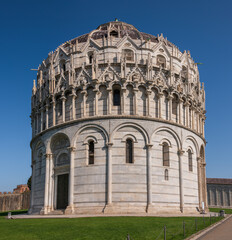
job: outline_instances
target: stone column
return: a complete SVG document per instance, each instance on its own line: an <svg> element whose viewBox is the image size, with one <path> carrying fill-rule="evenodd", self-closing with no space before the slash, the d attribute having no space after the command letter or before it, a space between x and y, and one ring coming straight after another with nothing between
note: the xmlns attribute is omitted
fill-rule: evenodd
<svg viewBox="0 0 232 240"><path fill-rule="evenodd" d="M205 136L205 130L204 129L205 119L203 119L202 122L202 133L203 139Z"/></svg>
<svg viewBox="0 0 232 240"><path fill-rule="evenodd" d="M74 91L73 92L71 96L72 98L72 119L75 120L76 118L76 108L75 103L76 95Z"/></svg>
<svg viewBox="0 0 232 240"><path fill-rule="evenodd" d="M201 173L201 157L197 157L197 165L198 181L198 187L199 203L199 208L201 211L202 207L201 205L202 199L202 188Z"/></svg>
<svg viewBox="0 0 232 240"><path fill-rule="evenodd" d="M53 123L52 123L54 127L56 124L56 103L54 98L53 97L52 105L52 109L53 119Z"/></svg>
<svg viewBox="0 0 232 240"><path fill-rule="evenodd" d="M194 131L195 127L195 110L192 106L192 128Z"/></svg>
<svg viewBox="0 0 232 240"><path fill-rule="evenodd" d="M72 214L74 211L74 169L75 165L74 161L75 155L75 147L69 147L70 155L70 165L69 182L69 204L65 211L65 214Z"/></svg>
<svg viewBox="0 0 232 240"><path fill-rule="evenodd" d="M124 115L125 113L125 98L126 88L121 88L121 114Z"/></svg>
<svg viewBox="0 0 232 240"><path fill-rule="evenodd" d="M162 119L162 104L163 100L162 102L163 98L163 93L159 93L158 95L158 99L159 103L158 101L159 107L158 111L159 115L159 118Z"/></svg>
<svg viewBox="0 0 232 240"><path fill-rule="evenodd" d="M169 95L168 97L169 105L168 103L169 109L169 121L172 121L172 101L173 97Z"/></svg>
<svg viewBox="0 0 232 240"><path fill-rule="evenodd" d="M147 90L147 109L146 116L151 116L150 111L150 99L151 91L149 90Z"/></svg>
<svg viewBox="0 0 232 240"><path fill-rule="evenodd" d="M47 153L49 154L45 154L46 158L46 163L45 178L45 185L44 200L44 206L40 212L40 214L47 214L48 212L48 205L49 201L48 203L49 195L49 172L50 156L52 154Z"/></svg>
<svg viewBox="0 0 232 240"><path fill-rule="evenodd" d="M47 103L46 108L46 129L48 129L49 116L48 112L49 106Z"/></svg>
<svg viewBox="0 0 232 240"><path fill-rule="evenodd" d="M107 89L108 93L108 113L106 114L110 115L111 114L112 100L112 89Z"/></svg>
<svg viewBox="0 0 232 240"><path fill-rule="evenodd" d="M151 152L152 148L153 145L151 144L147 144L147 173L147 210L148 212L149 208L152 204L152 156Z"/></svg>
<svg viewBox="0 0 232 240"><path fill-rule="evenodd" d="M135 115L139 114L137 112L137 96L138 88L134 88L133 90L134 98L134 105L133 103L134 107L133 105L134 109L134 115Z"/></svg>
<svg viewBox="0 0 232 240"><path fill-rule="evenodd" d="M179 163L179 180L180 196L180 210L183 214L184 208L184 199L183 184L182 169L182 159L184 152L184 151L180 149L179 151L178 149Z"/></svg>
<svg viewBox="0 0 232 240"><path fill-rule="evenodd" d="M86 98L87 92L85 91L80 92L83 94L82 105L82 117L85 117L86 115Z"/></svg>
<svg viewBox="0 0 232 240"><path fill-rule="evenodd" d="M107 166L107 205L111 205L112 203L112 149L113 143L108 143L107 145L108 149L107 154L108 152L107 161L108 159Z"/></svg>
<svg viewBox="0 0 232 240"><path fill-rule="evenodd" d="M199 134L199 113L200 112L196 111L196 130Z"/></svg>
<svg viewBox="0 0 232 240"><path fill-rule="evenodd" d="M54 195L53 186L53 166L54 168L53 163L53 156L54 155L50 154L49 167L49 202L48 206L49 204L49 209L47 210L51 211L55 210L53 208L53 193Z"/></svg>
<svg viewBox="0 0 232 240"><path fill-rule="evenodd" d="M33 159L32 162L32 166L31 164L32 172L31 187L30 201L30 205L29 214L31 214L33 212L34 200L35 182L35 165L36 163Z"/></svg>
<svg viewBox="0 0 232 240"><path fill-rule="evenodd" d="M36 125L37 125L36 129L36 133L39 133L39 111L37 111L36 114L37 121Z"/></svg>
<svg viewBox="0 0 232 240"><path fill-rule="evenodd" d="M179 116L178 121L179 119L179 124L182 124L182 118L183 104L183 100L181 99L179 99L179 106L178 104L179 108Z"/></svg>
<svg viewBox="0 0 232 240"><path fill-rule="evenodd" d="M202 165L202 180L203 188L202 186L203 191L202 196L203 196L203 200L205 204L205 210L209 209L208 208L207 194L207 190L206 177L206 172L205 168L206 164L205 162L202 162L201 167Z"/></svg>
<svg viewBox="0 0 232 240"><path fill-rule="evenodd" d="M95 94L95 116L98 116L98 105L99 91L100 90L96 89L94 90Z"/></svg>
<svg viewBox="0 0 232 240"><path fill-rule="evenodd" d="M185 110L186 118L185 116L186 123L186 127L189 127L189 104L187 101L185 104Z"/></svg>
<svg viewBox="0 0 232 240"><path fill-rule="evenodd" d="M43 112L44 110L42 106L40 110L41 110L41 121L40 126L41 124L40 128L42 132L43 130Z"/></svg>
<svg viewBox="0 0 232 240"><path fill-rule="evenodd" d="M64 124L65 120L65 103L66 99L65 96L63 96L61 97L62 103L62 121Z"/></svg>

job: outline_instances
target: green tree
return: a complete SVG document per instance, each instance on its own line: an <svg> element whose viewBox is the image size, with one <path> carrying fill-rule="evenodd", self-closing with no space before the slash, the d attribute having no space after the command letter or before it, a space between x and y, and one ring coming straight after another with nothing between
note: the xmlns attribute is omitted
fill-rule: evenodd
<svg viewBox="0 0 232 240"><path fill-rule="evenodd" d="M31 190L31 180L32 176L30 176L27 182L27 184L30 190Z"/></svg>

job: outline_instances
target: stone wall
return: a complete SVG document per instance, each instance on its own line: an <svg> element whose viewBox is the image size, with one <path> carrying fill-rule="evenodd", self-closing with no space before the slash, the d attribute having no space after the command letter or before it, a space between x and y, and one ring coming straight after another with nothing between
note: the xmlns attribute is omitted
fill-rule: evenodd
<svg viewBox="0 0 232 240"><path fill-rule="evenodd" d="M211 178L207 178L207 185L208 203L209 207L219 207L232 208L232 179L221 179Z"/></svg>
<svg viewBox="0 0 232 240"><path fill-rule="evenodd" d="M26 192L17 194L12 193L10 194L1 194L0 197L0 212L17 210L28 209L29 209L30 203L30 191Z"/></svg>

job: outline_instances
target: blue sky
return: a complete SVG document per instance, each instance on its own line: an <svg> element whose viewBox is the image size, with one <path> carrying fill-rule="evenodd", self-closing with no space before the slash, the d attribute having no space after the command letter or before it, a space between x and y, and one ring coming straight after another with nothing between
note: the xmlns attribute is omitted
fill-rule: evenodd
<svg viewBox="0 0 232 240"><path fill-rule="evenodd" d="M17 184L26 183L31 173L30 162L30 143L31 137L30 116L30 101L32 84L37 72L30 71L31 68L37 68L50 51L54 51L61 43L88 32L98 27L100 24L114 20L115 18L133 25L140 31L156 35L161 33L182 50L190 50L192 56L196 62L203 62L199 67L201 81L205 82L207 118L206 123L206 135L207 145L206 149L207 177L217 177L232 178L232 143L231 139L232 135L232 114L231 99L232 79L231 75L232 65L232 16L231 12L232 2L224 0L218 1L211 0L159 1L136 1L61 1L57 0L23 1L2 1L0 7L0 70L1 90L0 99L1 105L0 130L1 134L0 143L0 191L11 191Z"/></svg>

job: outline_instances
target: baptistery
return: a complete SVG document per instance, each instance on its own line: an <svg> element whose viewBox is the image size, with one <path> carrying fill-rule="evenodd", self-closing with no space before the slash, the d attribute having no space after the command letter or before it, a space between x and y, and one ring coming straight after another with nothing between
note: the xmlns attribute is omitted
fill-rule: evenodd
<svg viewBox="0 0 232 240"><path fill-rule="evenodd" d="M198 65L193 60L189 51L182 51L161 34L156 36L141 32L131 25L117 20L102 25L89 33L63 43L39 65L36 80L33 85L31 102L32 106L31 114L32 134L31 146L32 152L32 184L30 213L50 214L55 213L74 214L89 213L93 214L106 213L116 214L131 213L187 213L207 210L207 202L205 168L205 138L204 134L205 112L205 95L204 86L199 79Z"/></svg>

